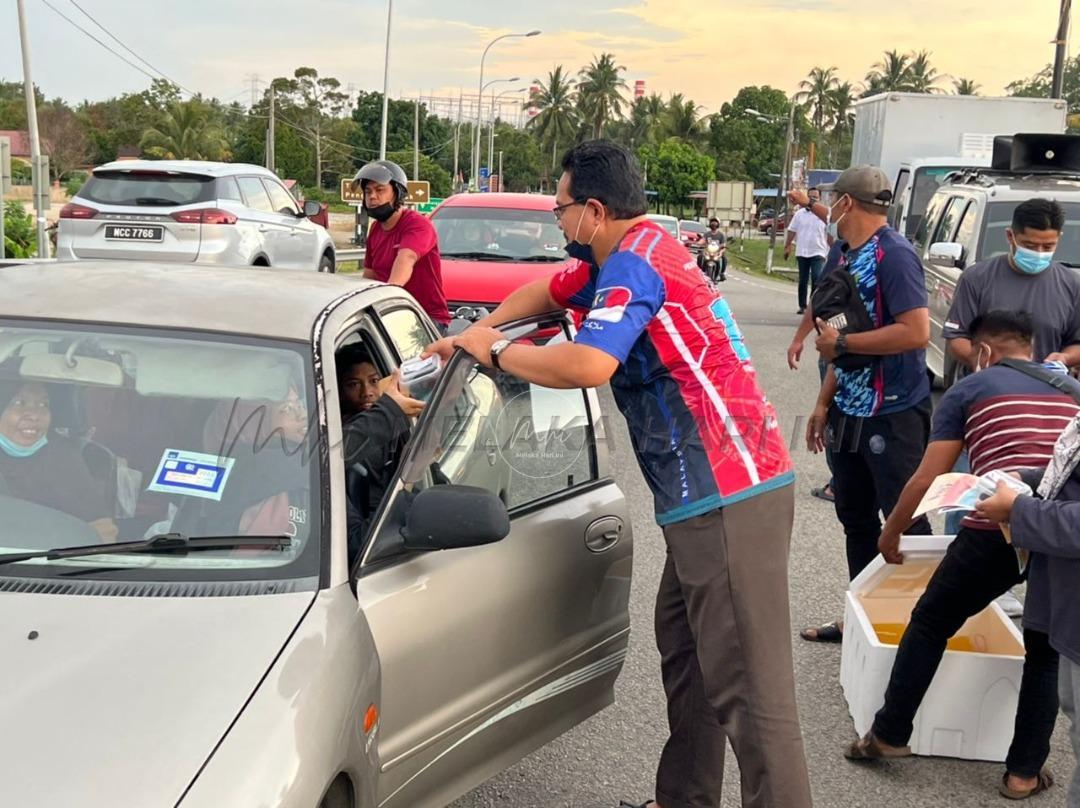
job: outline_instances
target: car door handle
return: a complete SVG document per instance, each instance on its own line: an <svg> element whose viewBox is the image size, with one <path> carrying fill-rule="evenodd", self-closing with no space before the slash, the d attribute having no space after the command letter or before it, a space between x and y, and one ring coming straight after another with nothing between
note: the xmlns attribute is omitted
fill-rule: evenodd
<svg viewBox="0 0 1080 808"><path fill-rule="evenodd" d="M264 233L269 231L271 229L266 225L260 225L258 228L259 232Z"/></svg>
<svg viewBox="0 0 1080 808"><path fill-rule="evenodd" d="M611 549L619 542L623 528L623 523L620 518L613 516L606 516L593 521L586 529L584 538L587 549L594 553L600 553Z"/></svg>

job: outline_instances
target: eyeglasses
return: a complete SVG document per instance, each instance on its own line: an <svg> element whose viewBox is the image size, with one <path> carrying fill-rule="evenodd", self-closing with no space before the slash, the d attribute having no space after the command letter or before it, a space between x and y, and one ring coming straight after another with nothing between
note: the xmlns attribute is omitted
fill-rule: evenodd
<svg viewBox="0 0 1080 808"><path fill-rule="evenodd" d="M559 205L553 208L552 210L557 220L561 220L564 213L567 209L573 206L586 203L588 198L577 198L563 205Z"/></svg>

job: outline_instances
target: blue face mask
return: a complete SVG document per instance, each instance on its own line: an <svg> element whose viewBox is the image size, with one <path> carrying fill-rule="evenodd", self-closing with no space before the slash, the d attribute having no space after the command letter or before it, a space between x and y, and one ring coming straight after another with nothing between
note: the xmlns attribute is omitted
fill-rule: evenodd
<svg viewBox="0 0 1080 808"><path fill-rule="evenodd" d="M1016 245L1013 255L1013 260L1017 268L1027 274L1035 275L1041 273L1050 267L1053 259L1054 252L1039 252Z"/></svg>
<svg viewBox="0 0 1080 808"><path fill-rule="evenodd" d="M4 435L0 433L0 449L10 457L21 458L29 457L35 454L47 444L47 436L43 436L33 444L29 446L20 446L12 442Z"/></svg>

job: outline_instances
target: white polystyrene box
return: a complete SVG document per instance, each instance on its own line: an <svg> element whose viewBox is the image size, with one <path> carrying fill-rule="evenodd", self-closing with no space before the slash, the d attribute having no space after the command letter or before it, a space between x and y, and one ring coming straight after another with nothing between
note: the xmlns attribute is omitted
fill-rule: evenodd
<svg viewBox="0 0 1080 808"><path fill-rule="evenodd" d="M1024 657L1022 634L995 602L964 625L956 636L979 651L947 650L915 718L910 746L914 754L1004 762L1012 736ZM900 547L906 558L903 565L888 565L880 555L850 584L846 599L840 681L859 737L870 731L876 711L880 710L898 646L882 643L874 626L907 625L912 610L953 536L923 536L903 538Z"/></svg>

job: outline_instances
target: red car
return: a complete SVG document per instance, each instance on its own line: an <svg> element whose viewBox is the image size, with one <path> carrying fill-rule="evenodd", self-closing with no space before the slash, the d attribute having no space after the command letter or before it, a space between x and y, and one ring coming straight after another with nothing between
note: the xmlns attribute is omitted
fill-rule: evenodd
<svg viewBox="0 0 1080 808"><path fill-rule="evenodd" d="M476 193L455 195L446 199L430 216L438 235L444 289L452 316L461 307L483 306L492 310L519 286L540 278L550 278L574 262L564 253L565 238L556 221L553 209L556 203L553 196L515 193Z"/></svg>
<svg viewBox="0 0 1080 808"><path fill-rule="evenodd" d="M682 220L679 222L680 228L680 237L684 246L690 250L697 250L701 248L704 235L707 232L708 228L700 222L692 220Z"/></svg>

